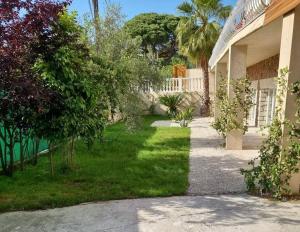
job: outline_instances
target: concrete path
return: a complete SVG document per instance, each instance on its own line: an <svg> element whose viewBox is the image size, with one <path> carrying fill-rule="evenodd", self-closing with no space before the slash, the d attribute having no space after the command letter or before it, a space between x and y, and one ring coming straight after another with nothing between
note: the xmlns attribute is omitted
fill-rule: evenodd
<svg viewBox="0 0 300 232"><path fill-rule="evenodd" d="M19 212L4 214L0 215L0 232L46 232L113 232L230 232L235 231L250 232L296 232L300 231L300 203L293 202L285 203L270 202L270 201L244 195L225 195L221 196L195 196L147 199L127 200L90 204L44 211L26 212Z"/></svg>
<svg viewBox="0 0 300 232"><path fill-rule="evenodd" d="M159 120L161 121L156 121L151 124L151 127L180 127L180 124L175 122L171 120Z"/></svg>
<svg viewBox="0 0 300 232"><path fill-rule="evenodd" d="M191 141L190 164L190 168L189 181L190 185L188 191L189 195L223 194L234 193L242 193L246 191L243 177L240 173L240 169L248 166L248 161L258 156L257 146L260 141L261 137L256 135L257 128L253 129L245 136L245 147L249 150L233 151L224 150L223 145L224 141L211 126L212 118L198 118L191 123Z"/></svg>

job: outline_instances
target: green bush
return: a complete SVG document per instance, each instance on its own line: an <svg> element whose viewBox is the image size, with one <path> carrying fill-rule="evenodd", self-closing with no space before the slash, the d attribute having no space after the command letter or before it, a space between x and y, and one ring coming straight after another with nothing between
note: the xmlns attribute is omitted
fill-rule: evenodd
<svg viewBox="0 0 300 232"><path fill-rule="evenodd" d="M248 125L247 120L249 116L249 111L253 105L251 83L248 78L242 78L235 80L230 83L233 93L233 97L229 100L227 92L228 85L226 79L222 78L216 93L217 102L217 106L220 112L219 116L215 120L212 124L212 127L221 135L226 138L227 133L235 129L240 129L245 133L248 129ZM242 113L243 121L238 120L239 114Z"/></svg>
<svg viewBox="0 0 300 232"><path fill-rule="evenodd" d="M172 119L175 119L177 115L179 112L179 108L183 101L183 97L184 98L182 94L177 94L173 95L164 95L159 97L159 100L161 104L166 106L168 108L167 112L168 116Z"/></svg>
<svg viewBox="0 0 300 232"><path fill-rule="evenodd" d="M179 122L181 127L188 127L189 124L193 119L194 108L193 107L189 107L187 108L183 111L179 113L176 117L176 121L178 121Z"/></svg>

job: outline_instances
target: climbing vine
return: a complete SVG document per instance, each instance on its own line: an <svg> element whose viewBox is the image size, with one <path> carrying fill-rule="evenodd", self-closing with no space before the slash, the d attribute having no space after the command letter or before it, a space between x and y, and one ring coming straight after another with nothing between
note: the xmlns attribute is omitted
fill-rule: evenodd
<svg viewBox="0 0 300 232"><path fill-rule="evenodd" d="M251 89L251 81L247 78L242 78L235 80L231 81L230 86L232 90L233 97L229 100L227 92L227 88L228 86L226 78L221 78L219 86L216 93L217 103L216 107L217 107L219 111L219 115L212 124L212 127L217 130L217 132L225 138L227 133L235 129L240 129L244 133L248 130L248 126L247 119L248 119L250 110L253 104L252 96L253 92ZM242 117L243 121L237 120Z"/></svg>
<svg viewBox="0 0 300 232"><path fill-rule="evenodd" d="M271 124L268 129L269 133L267 138L261 146L259 156L255 159L250 161L251 169L249 170L242 169L241 171L245 178L246 184L249 191L258 193L262 195L269 195L280 200L284 196L290 194L289 182L293 173L298 172L298 165L300 158L300 146L299 142L300 134L299 120L300 104L300 82L294 83L291 89L291 93L295 95L297 100L297 105L296 114L297 120L293 123L287 121L283 119L282 113L285 95L288 90L287 81L286 77L288 73L288 69L280 69L280 74L277 80L277 85L278 87L276 101L276 108L275 115ZM288 129L283 133L283 126Z"/></svg>

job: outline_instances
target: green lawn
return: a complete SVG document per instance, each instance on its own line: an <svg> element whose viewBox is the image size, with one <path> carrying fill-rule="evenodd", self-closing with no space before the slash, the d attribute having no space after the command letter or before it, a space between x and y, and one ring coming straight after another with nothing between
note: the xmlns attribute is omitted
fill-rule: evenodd
<svg viewBox="0 0 300 232"><path fill-rule="evenodd" d="M158 116L150 116L145 118L143 128L134 133L129 133L122 122L109 127L105 133L105 142L96 144L89 151L80 140L76 145L76 170L62 175L59 155L55 155L56 171L55 177L51 177L49 173L49 161L47 157L41 157L37 166L28 166L24 172L16 172L13 178L0 176L0 212L15 210L41 209L73 205L85 202L116 199L178 195L182 195L186 192L188 185L188 158L190 143L189 137L191 129L185 128L151 128L150 123L162 118Z"/></svg>

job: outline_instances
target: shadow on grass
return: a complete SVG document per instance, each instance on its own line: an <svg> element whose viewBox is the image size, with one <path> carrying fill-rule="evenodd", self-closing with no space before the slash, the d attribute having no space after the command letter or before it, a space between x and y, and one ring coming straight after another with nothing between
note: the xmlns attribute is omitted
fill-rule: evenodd
<svg viewBox="0 0 300 232"><path fill-rule="evenodd" d="M42 157L36 167L27 167L24 172L17 172L14 178L0 177L0 211L42 209L73 205L79 203L91 201L145 197L168 196L185 194L188 184L189 129L173 128L153 128L149 126L152 122L162 117L146 117L143 128L133 133L128 132L124 124L120 123L110 126L105 133L105 142L97 142L89 151L82 141L77 142L75 159L76 167L74 171L63 174L59 171L60 155L55 155L56 170L54 179L49 175L49 161L47 157Z"/></svg>

